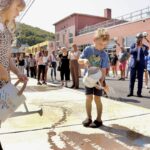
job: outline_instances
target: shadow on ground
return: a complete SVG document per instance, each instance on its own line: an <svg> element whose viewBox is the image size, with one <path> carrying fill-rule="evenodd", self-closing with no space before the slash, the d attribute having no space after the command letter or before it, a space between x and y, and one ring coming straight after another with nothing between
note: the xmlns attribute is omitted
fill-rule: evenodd
<svg viewBox="0 0 150 150"><path fill-rule="evenodd" d="M13 115L9 117L11 118L21 116L31 115L35 114L39 114L41 116L43 115L43 111L42 108L40 109L35 111L21 112L17 112L13 113Z"/></svg>
<svg viewBox="0 0 150 150"><path fill-rule="evenodd" d="M62 87L60 86L44 85L45 86L42 85L40 86L27 86L25 90L25 92L45 92L55 90L62 89Z"/></svg>
<svg viewBox="0 0 150 150"><path fill-rule="evenodd" d="M108 126L104 126L99 129L106 132L106 134L82 134L78 132L65 131L57 134L56 132L52 131L48 133L49 141L51 149L58 150L75 150L73 149L80 150L96 150L100 149L109 150L109 149L114 150L118 149L119 150L127 150L131 148L131 146L133 150L140 149L142 150L146 145L150 143L150 137L143 135L128 128L114 124L110 127Z"/></svg>

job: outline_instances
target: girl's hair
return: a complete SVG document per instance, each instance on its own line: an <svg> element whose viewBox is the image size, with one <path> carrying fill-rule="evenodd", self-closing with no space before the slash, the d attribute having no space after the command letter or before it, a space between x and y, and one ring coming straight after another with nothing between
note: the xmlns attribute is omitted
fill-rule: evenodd
<svg viewBox="0 0 150 150"><path fill-rule="evenodd" d="M10 7L13 2L17 0L1 0L0 1L0 14L6 13L4 12L7 11ZM8 20L4 23L12 30L15 30L16 26L15 20L12 21ZM19 1L19 5L18 6L20 9L21 12L25 7L26 5L24 0L18 0Z"/></svg>
<svg viewBox="0 0 150 150"><path fill-rule="evenodd" d="M96 30L94 37L96 39L102 39L104 41L109 41L110 37L110 36L107 30L105 29L100 29L100 28Z"/></svg>

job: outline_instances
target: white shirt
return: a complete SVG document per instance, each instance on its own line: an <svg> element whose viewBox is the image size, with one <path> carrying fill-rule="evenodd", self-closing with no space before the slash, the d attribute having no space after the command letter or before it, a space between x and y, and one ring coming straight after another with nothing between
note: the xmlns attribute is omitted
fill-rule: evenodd
<svg viewBox="0 0 150 150"><path fill-rule="evenodd" d="M45 56L43 58L43 62L45 65L48 61L48 58L49 57Z"/></svg>
<svg viewBox="0 0 150 150"><path fill-rule="evenodd" d="M79 51L75 51L77 52L69 52L69 56L70 60L76 60L76 57L80 56L79 55Z"/></svg>
<svg viewBox="0 0 150 150"><path fill-rule="evenodd" d="M51 54L50 57L51 58L51 62L57 62L56 57L55 58L53 54Z"/></svg>
<svg viewBox="0 0 150 150"><path fill-rule="evenodd" d="M138 48L137 59L137 61L140 61L140 52L141 48Z"/></svg>

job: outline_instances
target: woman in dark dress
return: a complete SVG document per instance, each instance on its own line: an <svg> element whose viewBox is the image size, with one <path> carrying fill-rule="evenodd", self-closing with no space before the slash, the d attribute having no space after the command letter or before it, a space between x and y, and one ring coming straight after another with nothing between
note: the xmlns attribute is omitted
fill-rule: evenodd
<svg viewBox="0 0 150 150"><path fill-rule="evenodd" d="M67 88L67 83L70 79L70 72L69 63L70 65L68 57L68 52L66 48L64 47L60 50L63 52L59 55L60 61L60 73L62 85L63 87L65 85Z"/></svg>
<svg viewBox="0 0 150 150"><path fill-rule="evenodd" d="M115 51L114 53L113 51L112 57L111 55L111 60L110 61L113 74L113 77L117 77L117 64L118 58Z"/></svg>

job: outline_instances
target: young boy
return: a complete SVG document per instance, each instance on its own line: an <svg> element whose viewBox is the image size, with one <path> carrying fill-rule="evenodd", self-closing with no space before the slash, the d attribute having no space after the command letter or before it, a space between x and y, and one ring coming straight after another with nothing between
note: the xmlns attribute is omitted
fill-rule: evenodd
<svg viewBox="0 0 150 150"><path fill-rule="evenodd" d="M106 72L106 70L109 66L109 60L108 56L104 50L104 49L107 45L110 37L108 33L105 29L98 29L95 33L93 41L94 43L94 45L86 47L81 55L79 60L79 64L81 64L85 66L85 67L92 66L99 67L102 72L103 75L101 79L100 80L100 81L103 86L103 82L105 78ZM101 102L102 90L100 90L95 87L91 88L85 87L86 101L86 106L87 118L84 122L83 120L83 125L84 127L88 127L97 128L103 125L101 118L102 112L102 104ZM92 114L91 116L92 109L92 105L93 97L95 102L97 110L97 117L95 121L93 123L92 120Z"/></svg>

